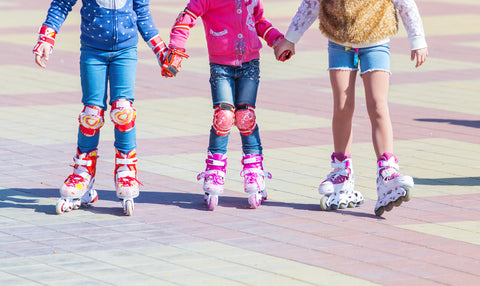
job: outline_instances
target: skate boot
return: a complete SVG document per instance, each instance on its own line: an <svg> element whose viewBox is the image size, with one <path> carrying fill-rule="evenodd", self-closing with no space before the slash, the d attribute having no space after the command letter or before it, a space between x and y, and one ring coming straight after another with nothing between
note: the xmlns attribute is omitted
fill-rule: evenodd
<svg viewBox="0 0 480 286"><path fill-rule="evenodd" d="M334 170L327 176L327 179L322 182L319 187L319 193L324 195L320 202L321 209L326 211L329 210L343 209L348 207L353 208L361 205L364 201L362 194L359 192L354 190L354 177L353 168L350 156L342 153L334 153L330 156L332 160L331 165Z"/></svg>
<svg viewBox="0 0 480 286"><path fill-rule="evenodd" d="M264 171L262 162L263 160L263 156L259 154L243 154L242 165L243 165L243 169L239 175L244 178L243 182L244 186L244 190L248 195L248 200L250 207L255 209L261 205L264 200L267 200L267 194L265 184L265 176L271 180L272 176L269 172Z"/></svg>
<svg viewBox="0 0 480 286"><path fill-rule="evenodd" d="M386 211L392 210L394 206L400 206L402 202L406 202L410 200L411 194L414 184L412 176L403 175L399 173L399 167L397 158L391 153L385 153L378 159L377 172L377 195L378 197L375 208L375 215L380 216Z"/></svg>
<svg viewBox="0 0 480 286"><path fill-rule="evenodd" d="M136 167L137 159L135 150L131 150L128 154L123 153L116 149L115 168L115 178L114 176L117 197L119 198L122 203L123 209L125 214L129 216L133 215L134 207L134 198L139 197L139 185L141 185L137 178L137 171Z"/></svg>
<svg viewBox="0 0 480 286"><path fill-rule="evenodd" d="M204 179L203 185L203 189L205 193L204 200L207 205L209 209L213 211L218 204L218 196L223 193L223 189L227 163L227 156L219 153L213 154L210 152L208 152L208 156L206 160L206 170L203 172L197 175L197 180Z"/></svg>
<svg viewBox="0 0 480 286"><path fill-rule="evenodd" d="M57 201L56 208L56 212L59 214L79 208L82 204L86 205L94 203L98 198L97 192L92 188L95 181L96 166L97 158L98 158L97 149L87 153L81 153L77 148L77 153L74 158L73 173L67 177L60 189L60 194L61 198Z"/></svg>

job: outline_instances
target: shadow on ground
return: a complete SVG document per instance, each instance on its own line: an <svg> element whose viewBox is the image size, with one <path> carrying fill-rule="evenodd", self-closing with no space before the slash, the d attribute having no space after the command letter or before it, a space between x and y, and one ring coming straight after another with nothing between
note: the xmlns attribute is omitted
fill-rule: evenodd
<svg viewBox="0 0 480 286"><path fill-rule="evenodd" d="M428 118L418 118L420 119L415 119L416 121L427 122L443 123L447 123L453 125L469 127L476 128L480 128L480 120L464 120L448 119Z"/></svg>

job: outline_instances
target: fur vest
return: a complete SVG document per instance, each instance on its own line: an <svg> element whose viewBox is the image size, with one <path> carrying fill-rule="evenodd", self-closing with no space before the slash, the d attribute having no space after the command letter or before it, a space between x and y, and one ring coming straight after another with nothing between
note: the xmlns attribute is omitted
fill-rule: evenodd
<svg viewBox="0 0 480 286"><path fill-rule="evenodd" d="M321 32L329 39L337 43L342 44L363 45L383 40L394 35L398 29L398 21L396 8L391 0L320 0L319 19Z"/></svg>

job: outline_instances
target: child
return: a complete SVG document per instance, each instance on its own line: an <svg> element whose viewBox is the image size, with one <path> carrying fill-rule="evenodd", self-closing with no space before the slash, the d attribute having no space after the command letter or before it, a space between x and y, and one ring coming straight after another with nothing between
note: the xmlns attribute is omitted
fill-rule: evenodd
<svg viewBox="0 0 480 286"><path fill-rule="evenodd" d="M428 56L428 52L421 20L416 4L413 0L303 0L289 27L284 40L276 46L275 53L278 60L283 51L290 50L294 55L294 45L318 17L321 31L328 39L329 70L334 100L334 109L332 127L334 151L331 157L333 170L320 185L319 192L325 195L321 201L321 207L325 210L356 206L364 202L361 193L354 190L354 176L351 157L352 131L352 121L354 109L356 75L359 67L364 84L367 108L371 123L373 144L377 159L377 192L378 198L375 208L375 214L379 216L404 202L409 200L414 183L412 177L400 174L398 161L393 152L393 134L387 100L390 70L390 61L389 38L397 32L398 27L397 10L401 17L407 32L411 48L411 60L416 59L416 67L422 65Z"/></svg>
<svg viewBox="0 0 480 286"><path fill-rule="evenodd" d="M197 180L204 179L203 188L205 194L204 198L210 210L214 210L218 203L218 195L222 194L227 163L227 147L229 132L234 124L239 129L242 141L243 159L242 158L243 169L240 174L244 179L244 190L248 195L248 202L252 208L257 208L267 197L265 186L265 176L272 178L269 173L263 171L263 157L258 125L255 116L255 110L259 78L259 51L262 45L258 37L263 38L269 46L273 46L283 38L282 34L272 26L270 22L264 18L262 0L229 1L211 0L190 0L185 9L178 16L170 34L169 54L163 67L164 75L168 77L175 76L182 58L186 57L184 51L190 28L196 25L198 17L202 17L208 47L210 66L210 81L213 105L213 123L211 128L206 165L206 170L198 175Z"/></svg>
<svg viewBox="0 0 480 286"><path fill-rule="evenodd" d="M110 99L108 103L111 105L110 117L115 127L115 145L116 150L114 178L117 196L121 201L126 215L133 215L134 200L139 194L139 182L137 178L136 135L135 123L136 111L133 106L137 56L138 31L153 51L161 65L166 47L158 33L149 10L149 0L109 1L82 0L82 6L80 69L82 92L82 102L84 106L79 116L78 146L74 161L73 172L64 182L60 190L60 198L55 208L58 214L78 208L82 204L91 204L98 199L97 193L93 188L95 177L100 128L104 125L104 114L107 109L107 85L110 85ZM53 49L56 34L77 1L73 0L67 1L53 0L44 23L40 29L38 43L34 48L35 62L44 69Z"/></svg>

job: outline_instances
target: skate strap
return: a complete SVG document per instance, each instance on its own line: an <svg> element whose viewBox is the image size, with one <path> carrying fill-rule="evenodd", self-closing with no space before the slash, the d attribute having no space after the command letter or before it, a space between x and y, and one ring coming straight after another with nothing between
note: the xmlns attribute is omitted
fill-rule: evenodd
<svg viewBox="0 0 480 286"><path fill-rule="evenodd" d="M350 174L348 170L346 169L335 169L335 170L331 172L328 176L328 178L333 179L337 178L338 177L348 177Z"/></svg>
<svg viewBox="0 0 480 286"><path fill-rule="evenodd" d="M137 162L138 161L137 158L116 158L116 164L121 165L135 165Z"/></svg>
<svg viewBox="0 0 480 286"><path fill-rule="evenodd" d="M74 163L76 165L82 166L86 166L88 167L92 166L92 160L90 159L85 159L85 156L82 155L78 157L73 157Z"/></svg>
<svg viewBox="0 0 480 286"><path fill-rule="evenodd" d="M392 157L388 160L382 160L378 161L378 168L381 169L379 168L391 167L397 169L395 170L399 170L399 166L398 163L395 162L395 157Z"/></svg>
<svg viewBox="0 0 480 286"><path fill-rule="evenodd" d="M222 167L226 165L226 161L211 159L212 158L208 158L207 160L206 158L206 163L211 166L218 166Z"/></svg>
<svg viewBox="0 0 480 286"><path fill-rule="evenodd" d="M243 157L242 162L244 165L248 164L259 163L263 161L263 160L262 156L253 156L255 157L244 158Z"/></svg>
<svg viewBox="0 0 480 286"><path fill-rule="evenodd" d="M122 178L127 177L136 178L136 176L135 171L126 170L124 171L118 171L117 174L117 178Z"/></svg>

